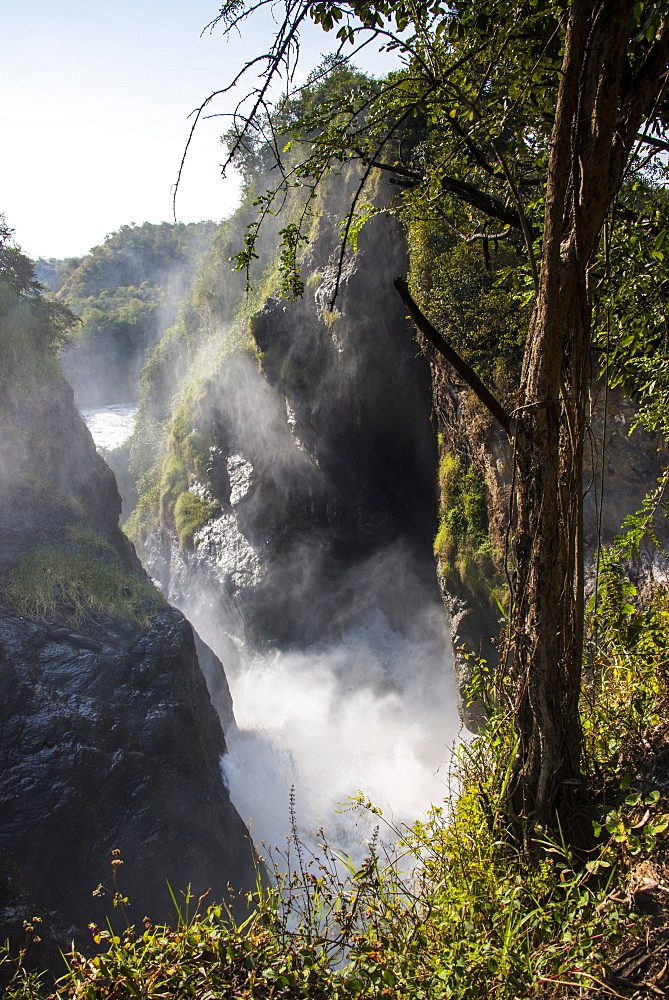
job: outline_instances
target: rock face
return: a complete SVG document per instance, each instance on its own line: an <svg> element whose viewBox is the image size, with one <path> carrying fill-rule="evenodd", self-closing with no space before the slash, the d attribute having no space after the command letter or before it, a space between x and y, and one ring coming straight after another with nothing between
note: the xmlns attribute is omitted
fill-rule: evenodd
<svg viewBox="0 0 669 1000"><path fill-rule="evenodd" d="M121 505L113 474L95 450L91 437L75 405L72 389L63 378L44 382L37 394L0 401L3 423L0 429L0 572L6 570L23 553L44 544L60 544L67 540L67 528L74 524L84 524L97 533L112 547L126 569L142 571L132 547L118 527Z"/></svg>
<svg viewBox="0 0 669 1000"><path fill-rule="evenodd" d="M46 911L59 913L69 935L79 936L90 919L104 925L110 899L90 896L99 883L113 889L112 850L118 849L124 864L117 871L119 888L130 898L130 922L139 922L146 913L156 921L167 920L173 909L166 882L179 891L191 885L195 897L211 889L211 900L225 897L229 881L239 889L251 886L253 874L248 838L222 784L219 761L226 748L223 735L200 673L191 628L178 611L166 608L147 629L137 630L118 620L76 632L52 629L7 614L0 622L3 657L0 717L4 747L0 794L3 819L0 845L12 853L27 891Z"/></svg>
<svg viewBox="0 0 669 1000"><path fill-rule="evenodd" d="M191 482L191 491L219 501L222 512L196 534L194 549L181 548L174 534L164 530L145 539L142 555L144 564L173 602L182 609L221 656L221 634L229 636L226 657L234 654L235 643L282 648L332 639L349 624L345 615L365 612L358 600L354 610L342 591L352 570L384 549L400 546L422 582L416 601L438 601L431 545L436 528L436 445L430 419L429 367L419 353L392 280L406 269L405 248L396 223L380 216L365 228L358 252L343 273L335 311L329 311L337 267L329 258L336 242L326 226L313 247L305 296L296 304L270 298L252 321L258 357L240 354L227 358L208 385L196 430L213 437L206 482ZM416 609L396 598L392 581L381 589L381 610L401 632Z"/></svg>
<svg viewBox="0 0 669 1000"><path fill-rule="evenodd" d="M48 943L67 947L73 936L86 948L88 921L103 923L112 912L109 897L90 895L99 883L113 890L115 870L120 891L130 899L129 918L138 922L147 913L155 922L173 919L167 880L177 894L190 885L196 897L210 889L212 899L224 897L229 882L238 893L255 886L254 858L248 835L226 792L219 765L226 743L199 664L193 631L182 615L151 592L132 547L117 527L120 501L112 475L97 454L65 381L53 381L31 400L14 396L5 408L1 446L0 493L0 724L0 935L22 942L25 914L42 914ZM109 593L110 608L87 602L100 581L83 577L68 598L63 592L68 580L58 577L45 610L29 603L40 580L27 581L14 571L39 552L60 556L49 564L57 575L61 562L97 566ZM198 638L212 693L222 714L231 719L231 705L221 664ZM32 610L17 612L17 585ZM133 612L124 613L135 587L141 595ZM112 850L119 850L123 865L110 868Z"/></svg>
<svg viewBox="0 0 669 1000"><path fill-rule="evenodd" d="M586 595L594 590L598 544L609 547L619 534L623 520L640 509L645 496L655 489L664 464L658 437L637 428L630 437L636 413L634 405L619 392L611 391L607 394L600 383L594 383L590 391L589 408L590 430L584 456L584 550L586 574ZM450 453L464 455L485 480L491 541L499 554L505 551L513 466L513 451L506 436L472 401L471 395L458 384L447 367L428 347L426 353L430 356L435 410L444 448ZM451 615L451 629L461 717L468 728L475 732L484 718L480 706L466 704L465 693L471 678L471 665L459 651L463 647L494 664L499 656L494 642L500 631L502 620L496 609L464 588L459 591L447 590L440 575L443 600ZM666 518L654 525L662 547L643 542L639 554L628 566L629 575L642 593L656 582L665 583L669 577L669 558L667 554L669 535Z"/></svg>

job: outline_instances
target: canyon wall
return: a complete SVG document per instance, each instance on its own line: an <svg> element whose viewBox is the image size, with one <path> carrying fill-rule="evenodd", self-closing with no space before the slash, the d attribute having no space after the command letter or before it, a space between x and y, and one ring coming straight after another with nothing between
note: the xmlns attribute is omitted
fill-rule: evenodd
<svg viewBox="0 0 669 1000"><path fill-rule="evenodd" d="M210 890L212 900L226 897L229 883L239 895L255 886L255 864L249 838L223 783L220 762L227 745L198 661L193 630L177 609L170 608L146 577L131 545L119 529L120 500L112 474L98 454L74 403L72 390L46 354L42 370L17 367L3 397L0 427L0 722L2 765L0 772L0 933L18 946L24 939L23 921L40 915L42 943L32 959L59 968L58 950L76 937L79 947L92 946L88 922L122 921L109 896L116 886L129 900L129 920L139 923L147 913L155 922L175 919L167 881L178 895L190 885L195 897ZM231 710L221 663L199 643L216 701ZM109 890L92 896L99 883ZM124 865L109 866L114 856ZM3 328L5 348L10 326Z"/></svg>

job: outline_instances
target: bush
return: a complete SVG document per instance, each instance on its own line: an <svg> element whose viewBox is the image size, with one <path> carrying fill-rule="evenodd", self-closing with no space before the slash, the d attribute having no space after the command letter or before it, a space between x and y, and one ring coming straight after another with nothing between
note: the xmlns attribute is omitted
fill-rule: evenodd
<svg viewBox="0 0 669 1000"><path fill-rule="evenodd" d="M504 589L494 561L494 552L489 538L485 482L475 471L467 467L463 459L445 452L441 459L439 473L440 497L440 524L434 543L434 551L439 563L439 570L450 588L457 590L463 588L493 604L500 604L504 598Z"/></svg>

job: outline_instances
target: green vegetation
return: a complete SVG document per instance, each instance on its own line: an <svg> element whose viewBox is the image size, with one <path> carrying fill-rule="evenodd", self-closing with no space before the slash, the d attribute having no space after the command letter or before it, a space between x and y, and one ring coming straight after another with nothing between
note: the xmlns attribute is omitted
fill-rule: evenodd
<svg viewBox="0 0 669 1000"><path fill-rule="evenodd" d="M245 178L246 192L239 209L216 229L210 251L201 258L191 290L179 305L177 318L147 358L140 377L140 409L131 447L130 469L138 485L139 501L125 528L139 548L147 534L161 523L176 529L182 544L191 544L193 534L203 523L202 518L214 516L219 507L196 502L188 491L191 480L204 481L213 439L202 407L228 358L240 352L255 357L254 316L282 282L282 251L276 239L278 226L289 226L305 212L304 194L297 189L285 205L279 223L256 240L255 249L259 277L251 289L242 273L233 272L230 261L256 215L255 199L266 181L259 157L249 157ZM181 528L175 522L177 502L182 494L186 494L179 507ZM293 263L297 267L299 244L295 244Z"/></svg>
<svg viewBox="0 0 669 1000"><path fill-rule="evenodd" d="M445 579L447 588L454 592L460 592L463 588L491 603L500 604L505 598L505 589L494 561L494 553L489 536L485 481L460 457L446 452L441 459L439 471L440 503L440 515L439 528L434 541L434 549L440 572Z"/></svg>
<svg viewBox="0 0 669 1000"><path fill-rule="evenodd" d="M274 857L272 885L258 888L248 920L236 925L223 905L198 900L195 915L175 899L177 918L172 927L155 927L147 917L143 927L116 931L90 927L100 953L90 958L74 950L65 957L69 968L55 990L40 992L35 976L27 971L31 939L39 933L39 924L28 923L26 947L17 960L3 954L16 973L6 992L7 1000L35 1000L46 993L61 1000L121 1000L132 995L147 1000L193 996L215 1000L342 1000L358 996L378 1000L475 1000L529 997L559 998L631 994L638 984L617 972L617 957L630 943L651 932L652 921L629 907L636 872L648 870L649 861L661 865L669 823L666 775L658 773L656 752L667 740L669 592L658 589L646 611L626 610L628 628L621 629L612 567L602 577L596 621L592 622L593 655L580 704L585 738L583 791L575 793L574 829L553 835L536 828L519 839L508 818L506 800L517 739L508 706L509 686L503 679L494 690L482 664L472 696L482 697L492 713L487 731L459 750L452 769L452 784L461 794L449 809L434 807L426 820L406 829L393 828L375 807L358 797L346 808L371 810L396 846L387 849L375 834L366 859L357 870L325 843L314 853L294 835L285 853ZM662 979L666 932L654 931L655 965L652 971ZM114 903L123 911L121 859L114 857Z"/></svg>
<svg viewBox="0 0 669 1000"><path fill-rule="evenodd" d="M507 403L518 381L530 309L518 299L515 274L522 265L522 255L516 241L480 240L473 244L460 242L438 213L426 220L424 207L407 202L402 213L407 228L410 256L410 280L417 301L429 304L429 318L481 377L487 386Z"/></svg>
<svg viewBox="0 0 669 1000"><path fill-rule="evenodd" d="M66 303L81 319L74 352L67 359L70 375L81 394L85 395L91 383L103 381L112 394L131 395L135 393L138 371L148 352L160 339L164 329L173 322L176 304L190 286L199 258L208 248L216 228L213 222L192 224L149 224L124 226L83 258L63 261L40 261L37 265L53 296L60 302Z"/></svg>
<svg viewBox="0 0 669 1000"><path fill-rule="evenodd" d="M182 547L192 548L195 533L211 519L220 513L220 504L215 501L209 501L192 492L182 492L177 499L174 509L174 521L177 533Z"/></svg>
<svg viewBox="0 0 669 1000"><path fill-rule="evenodd" d="M82 622L99 612L146 625L166 604L153 585L124 570L107 542L87 529L71 529L71 544L36 548L23 555L0 581L0 595L4 603L15 612L26 617L50 620L58 616L59 606L67 605L71 622Z"/></svg>
<svg viewBox="0 0 669 1000"><path fill-rule="evenodd" d="M577 708L583 658L582 545L583 454L587 435L588 375L597 273L610 270L610 232L633 198L636 219L653 231L657 198L648 198L643 183L649 176L666 188L665 134L667 129L666 69L669 64L669 27L664 3L555 3L539 0L510 9L496 0L450 4L429 0L420 5L374 0L312 0L286 10L269 48L246 65L262 79L237 103L236 130L226 166L263 131L265 93L277 76L293 79L287 44L309 20L337 36L341 52L375 40L403 54L403 69L383 81L350 86L345 97L299 111L289 148L303 147L297 165L285 160L283 142L274 145L279 181L270 202L299 182L313 194L328 170L355 163L361 182L345 203L339 275L343 274L344 247L360 213L363 184L374 170L389 175L401 192L400 199L414 221L440 219L463 247L439 268L455 285L464 327L511 347L524 331L522 375L501 404L481 390L474 377L465 380L513 442L515 516L511 516L509 537L514 563L510 577L510 641L518 674L519 767L514 771L513 808L546 825L565 800L565 783L579 780L582 737ZM484 290L471 316L467 308L468 250L478 243L487 269L493 270L491 248L505 240L511 252L503 282ZM228 34L236 32L271 1L227 0L216 19ZM484 317L490 305L494 317L507 313L507 292L518 296L518 310L505 330ZM284 230L288 252L305 230ZM251 262L254 248L248 238L239 263ZM665 255L656 241L653 255Z"/></svg>
<svg viewBox="0 0 669 1000"><path fill-rule="evenodd" d="M87 255L79 260L75 258L60 262L47 262L50 271L55 270L61 282L59 292L64 298L80 300L100 296L106 291L155 282L187 264L205 250L216 227L213 221L189 224L175 223L124 225L116 232L108 235L103 244L93 248Z"/></svg>
<svg viewBox="0 0 669 1000"><path fill-rule="evenodd" d="M36 278L33 264L14 243L12 230L5 225L4 216L0 215L0 393L6 401L18 392L21 396L43 391L44 386L60 376L54 353L68 342L77 319L64 304L47 301L41 293L42 287Z"/></svg>

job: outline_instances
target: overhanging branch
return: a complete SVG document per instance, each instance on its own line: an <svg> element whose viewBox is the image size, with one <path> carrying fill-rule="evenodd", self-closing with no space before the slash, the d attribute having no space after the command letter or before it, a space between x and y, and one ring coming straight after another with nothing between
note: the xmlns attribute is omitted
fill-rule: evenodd
<svg viewBox="0 0 669 1000"><path fill-rule="evenodd" d="M500 424L509 437L513 437L513 423L510 417L499 402L485 386L473 370L455 351L445 339L432 325L422 312L413 299L409 291L407 283L404 278L398 277L394 281L395 287L416 325L428 340L451 365Z"/></svg>
<svg viewBox="0 0 669 1000"><path fill-rule="evenodd" d="M464 181L444 175L440 179L442 190L454 196L473 207L485 215L503 223L526 236L530 244L536 237L536 233L516 209L506 207L500 200ZM369 160L370 165L380 170L394 174L397 178L404 179L412 185L424 182L427 178L424 173L407 168L402 165L385 163L375 158Z"/></svg>

